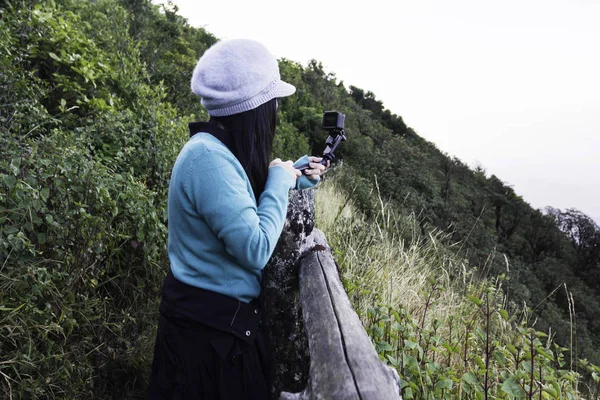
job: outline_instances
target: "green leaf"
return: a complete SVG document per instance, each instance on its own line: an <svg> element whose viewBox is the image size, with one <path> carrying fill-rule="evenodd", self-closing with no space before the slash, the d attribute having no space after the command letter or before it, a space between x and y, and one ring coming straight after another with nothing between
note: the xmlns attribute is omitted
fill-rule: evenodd
<svg viewBox="0 0 600 400"><path fill-rule="evenodd" d="M41 246L42 245L46 243L47 238L45 233L39 233L37 234L38 242Z"/></svg>
<svg viewBox="0 0 600 400"><path fill-rule="evenodd" d="M517 354L517 350L516 347L511 344L507 344L506 347L506 348L512 355L516 355Z"/></svg>
<svg viewBox="0 0 600 400"><path fill-rule="evenodd" d="M440 368L439 364L435 363L428 362L426 365L426 370L428 375L433 376L438 372Z"/></svg>
<svg viewBox="0 0 600 400"><path fill-rule="evenodd" d="M40 192L40 197L41 195L42 200L46 201L48 199L50 191L49 192L49 188L42 188Z"/></svg>
<svg viewBox="0 0 600 400"><path fill-rule="evenodd" d="M554 381L555 382L551 382L552 385L554 389L557 392L559 399L562 393L561 388L558 382Z"/></svg>
<svg viewBox="0 0 600 400"><path fill-rule="evenodd" d="M387 358L394 367L397 367L399 364L399 360L394 357L390 355L386 355Z"/></svg>
<svg viewBox="0 0 600 400"><path fill-rule="evenodd" d="M546 387L544 387L543 390L545 392L552 396L554 398L559 398L558 393L554 388Z"/></svg>
<svg viewBox="0 0 600 400"><path fill-rule="evenodd" d="M382 337L384 333L383 328L382 329L379 325L375 325L374 327L373 325L373 332L376 337Z"/></svg>
<svg viewBox="0 0 600 400"><path fill-rule="evenodd" d="M406 354L403 354L403 365L405 368L412 369L417 369L419 368L419 364L417 360L414 356L410 356Z"/></svg>
<svg viewBox="0 0 600 400"><path fill-rule="evenodd" d="M482 300L475 296L469 295L467 295L468 299L469 299L475 304L478 306L481 306L482 302Z"/></svg>
<svg viewBox="0 0 600 400"><path fill-rule="evenodd" d="M541 347L536 348L537 352L549 360L554 361L554 356L551 350Z"/></svg>
<svg viewBox="0 0 600 400"><path fill-rule="evenodd" d="M469 384L474 385L478 383L478 380L474 373L470 372L469 373L465 373L462 377L463 381Z"/></svg>
<svg viewBox="0 0 600 400"><path fill-rule="evenodd" d="M21 158L19 157L13 157L11 161L11 167L16 168L14 169L19 169L21 166Z"/></svg>
<svg viewBox="0 0 600 400"><path fill-rule="evenodd" d="M477 336L479 337L482 342L485 342L487 338L487 334L485 330L483 328L479 327L477 327L476 332Z"/></svg>
<svg viewBox="0 0 600 400"><path fill-rule="evenodd" d="M453 385L453 381L450 379L442 379L435 384L435 389L446 390L451 390Z"/></svg>
<svg viewBox="0 0 600 400"><path fill-rule="evenodd" d="M500 351L494 351L494 354L493 352L494 357L500 365L504 365L506 361L504 353Z"/></svg>
<svg viewBox="0 0 600 400"><path fill-rule="evenodd" d="M505 321L508 321L509 317L507 310L501 309L498 312Z"/></svg>
<svg viewBox="0 0 600 400"><path fill-rule="evenodd" d="M501 388L504 392L508 394L516 397L521 398L525 396L525 393L521 387L519 383L515 378L516 377L511 376L503 382Z"/></svg>
<svg viewBox="0 0 600 400"><path fill-rule="evenodd" d="M444 343L442 346L451 354L456 353L460 350L459 345L453 345L453 346L448 343Z"/></svg>
<svg viewBox="0 0 600 400"><path fill-rule="evenodd" d="M10 226L6 228L5 231L6 234L13 234L19 232L19 230L18 228L13 226Z"/></svg>
<svg viewBox="0 0 600 400"><path fill-rule="evenodd" d="M61 61L60 57L58 57L55 53L51 52L49 52L48 55L53 59L59 62Z"/></svg>
<svg viewBox="0 0 600 400"><path fill-rule="evenodd" d="M378 351L378 352L391 351L393 350L393 348L389 343L385 342L381 341L383 342L378 342L376 346Z"/></svg>
<svg viewBox="0 0 600 400"><path fill-rule="evenodd" d="M485 364L485 363L482 358L478 356L474 356L474 359L476 363L477 363L479 368L485 372L486 367Z"/></svg>
<svg viewBox="0 0 600 400"><path fill-rule="evenodd" d="M35 198L32 202L32 205L36 211L38 211L42 208L43 204L40 200L36 199Z"/></svg>
<svg viewBox="0 0 600 400"><path fill-rule="evenodd" d="M3 175L2 178L4 182L7 186L9 189L15 186L15 185L17 181L16 177L11 175Z"/></svg>

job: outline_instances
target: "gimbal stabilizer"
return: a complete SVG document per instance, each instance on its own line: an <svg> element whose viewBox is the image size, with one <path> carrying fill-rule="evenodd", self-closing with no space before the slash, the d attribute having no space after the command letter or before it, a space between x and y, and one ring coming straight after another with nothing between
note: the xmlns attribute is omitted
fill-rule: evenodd
<svg viewBox="0 0 600 400"><path fill-rule="evenodd" d="M333 161L335 157L334 152L340 143L346 140L344 129L344 123L345 115L335 111L328 111L324 113L322 126L324 130L328 131L329 135L326 141L326 146L323 152L321 164L326 166L328 161ZM295 168L302 171L309 168L309 164L303 164L300 166Z"/></svg>

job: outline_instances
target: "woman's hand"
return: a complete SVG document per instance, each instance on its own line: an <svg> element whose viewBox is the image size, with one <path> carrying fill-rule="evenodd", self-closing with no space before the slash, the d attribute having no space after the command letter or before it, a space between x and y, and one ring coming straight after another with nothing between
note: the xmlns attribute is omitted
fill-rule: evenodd
<svg viewBox="0 0 600 400"><path fill-rule="evenodd" d="M280 166L284 168L294 179L295 181L302 174L301 171L297 170L293 167L293 162L290 160L284 162L280 159L278 158L274 160L269 164L269 168L277 166Z"/></svg>
<svg viewBox="0 0 600 400"><path fill-rule="evenodd" d="M304 170L304 174L305 173L309 179L316 180L321 178L319 177L326 172L330 166L330 162L331 161L327 160L327 165L320 164L322 157L318 157L310 156L309 159L309 168Z"/></svg>

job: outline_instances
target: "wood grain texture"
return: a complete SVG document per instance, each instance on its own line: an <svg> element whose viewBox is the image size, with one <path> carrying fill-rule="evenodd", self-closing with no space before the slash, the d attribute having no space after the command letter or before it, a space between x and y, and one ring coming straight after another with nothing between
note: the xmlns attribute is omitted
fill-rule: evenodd
<svg viewBox="0 0 600 400"><path fill-rule="evenodd" d="M359 318L352 308L338 275L337 269L322 232L315 228L313 242L321 250L310 252L301 260L299 282L302 310L305 327L308 337L310 356L310 370L307 386L303 392L294 394L285 392L281 394L280 400L310 400L314 399L341 400L394 400L401 399L394 374L381 362Z"/></svg>
<svg viewBox="0 0 600 400"><path fill-rule="evenodd" d="M336 266L330 251L318 252L318 260L327 280L337 320L341 330L346 352L346 360L355 380L361 400L400 399L394 378L387 367L380 360L373 345L360 320L353 308L339 278Z"/></svg>
<svg viewBox="0 0 600 400"><path fill-rule="evenodd" d="M318 253L314 252L309 254L301 263L300 272L300 295L306 331L308 335L310 355L310 366L309 381L304 394L307 399L361 399L358 395L352 374L348 366L341 334L323 272L319 264Z"/></svg>

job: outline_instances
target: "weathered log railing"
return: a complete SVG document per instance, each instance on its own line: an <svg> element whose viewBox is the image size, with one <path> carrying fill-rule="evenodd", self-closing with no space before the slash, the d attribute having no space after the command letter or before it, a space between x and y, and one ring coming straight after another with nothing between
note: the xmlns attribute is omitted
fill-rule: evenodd
<svg viewBox="0 0 600 400"><path fill-rule="evenodd" d="M396 372L381 362L359 318L353 309L341 283L334 260L323 233L314 227L314 190L291 192L286 225L270 263L265 269L263 279L263 295L265 314L265 326L273 356L273 397L281 400L340 399L373 400L399 399L399 380Z"/></svg>

